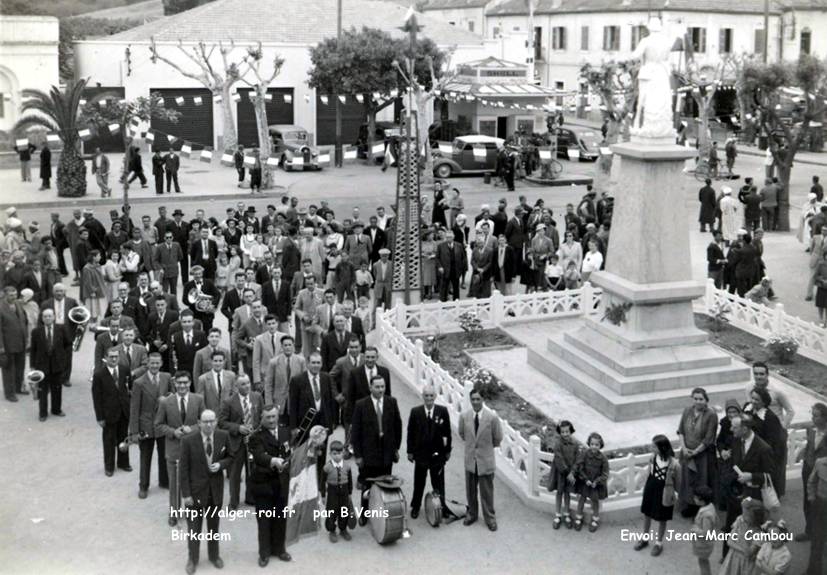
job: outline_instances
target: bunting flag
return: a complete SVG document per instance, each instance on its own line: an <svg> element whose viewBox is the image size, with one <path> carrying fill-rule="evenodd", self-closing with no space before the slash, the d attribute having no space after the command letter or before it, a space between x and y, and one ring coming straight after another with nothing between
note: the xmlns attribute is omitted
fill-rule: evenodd
<svg viewBox="0 0 827 575"><path fill-rule="evenodd" d="M16 139L16 147L19 149L24 149L28 147L29 143L29 142L28 138L24 138L20 139Z"/></svg>
<svg viewBox="0 0 827 575"><path fill-rule="evenodd" d="M321 104L328 105L329 100L328 97L329 96L323 95L320 96L320 101L323 103Z"/></svg>
<svg viewBox="0 0 827 575"><path fill-rule="evenodd" d="M285 544L287 546L297 542L304 537L317 534L320 528L320 520L318 516L319 500L318 483L316 475L316 456L310 451L315 449L309 440L295 449L290 458L290 473L287 509Z"/></svg>
<svg viewBox="0 0 827 575"><path fill-rule="evenodd" d="M293 96L290 94L284 94L283 99L284 97L284 102L287 104L291 104L293 100ZM309 96L306 96L307 100L309 101Z"/></svg>
<svg viewBox="0 0 827 575"><path fill-rule="evenodd" d="M540 149L538 150L540 159L543 160L549 161L552 159L551 154L551 150L549 149Z"/></svg>
<svg viewBox="0 0 827 575"><path fill-rule="evenodd" d="M344 95L338 95L338 97L339 101L343 104L346 104L346 96Z"/></svg>
<svg viewBox="0 0 827 575"><path fill-rule="evenodd" d="M347 147L344 151L344 159L347 160L355 160L357 157L357 150L354 148Z"/></svg>
<svg viewBox="0 0 827 575"><path fill-rule="evenodd" d="M372 147L372 153L375 154L380 154L384 152L385 148L384 143L380 142L381 143L374 143Z"/></svg>
<svg viewBox="0 0 827 575"><path fill-rule="evenodd" d="M232 94L231 95L231 99L235 102L237 103L240 102L241 98L240 94L237 92Z"/></svg>
<svg viewBox="0 0 827 575"><path fill-rule="evenodd" d="M158 97L157 102L158 105L162 107L164 107L165 103L165 99L162 97Z"/></svg>
<svg viewBox="0 0 827 575"><path fill-rule="evenodd" d="M573 148L569 147L568 149L567 147L567 153L569 160L579 160L580 156L580 150L577 148Z"/></svg>
<svg viewBox="0 0 827 575"><path fill-rule="evenodd" d="M373 92L372 97L373 100L377 102L381 99L381 96L379 92Z"/></svg>
<svg viewBox="0 0 827 575"><path fill-rule="evenodd" d="M182 155L188 158L190 157L192 152L192 148L190 144L186 141L182 146L180 151Z"/></svg>
<svg viewBox="0 0 827 575"><path fill-rule="evenodd" d="M359 104L363 104L364 102L364 97L362 94L358 94L355 96L357 101Z"/></svg>
<svg viewBox="0 0 827 575"><path fill-rule="evenodd" d="M79 106L85 106L87 104L87 100L83 99L80 99L79 102Z"/></svg>
<svg viewBox="0 0 827 575"><path fill-rule="evenodd" d="M452 144L450 143L446 143L440 142L438 146L439 151L444 154L451 154L452 152Z"/></svg>
<svg viewBox="0 0 827 575"><path fill-rule="evenodd" d="M485 146L477 145L473 145L473 153L475 160L480 161L484 161L486 157L486 150Z"/></svg>
<svg viewBox="0 0 827 575"><path fill-rule="evenodd" d="M167 133L167 138L170 145L174 143L178 140L178 138L172 135L168 134Z"/></svg>
<svg viewBox="0 0 827 575"><path fill-rule="evenodd" d="M196 106L200 106L203 104L203 100L201 96L197 96L193 98L194 105Z"/></svg>
<svg viewBox="0 0 827 575"><path fill-rule="evenodd" d="M208 149L204 149L203 151L202 149L199 159L200 161L206 163L211 163L212 161L213 153L212 151Z"/></svg>
<svg viewBox="0 0 827 575"><path fill-rule="evenodd" d="M390 91L390 95L392 98L396 98L397 97L399 93L398 89L395 88Z"/></svg>
<svg viewBox="0 0 827 575"><path fill-rule="evenodd" d="M59 135L55 134L47 134L47 142L50 143L56 143L60 141Z"/></svg>
<svg viewBox="0 0 827 575"><path fill-rule="evenodd" d="M155 139L155 136L153 132L149 131L148 131L145 136L145 140L150 143L154 143Z"/></svg>
<svg viewBox="0 0 827 575"><path fill-rule="evenodd" d="M179 106L180 106L184 105L185 101L184 97L180 96L175 98L175 103Z"/></svg>
<svg viewBox="0 0 827 575"><path fill-rule="evenodd" d="M121 99L117 102L119 102L119 104L124 105L126 104L126 99L124 98L125 99Z"/></svg>
<svg viewBox="0 0 827 575"><path fill-rule="evenodd" d="M319 157L318 158L318 162L320 165L325 164L329 164L331 159L330 153L320 153Z"/></svg>
<svg viewBox="0 0 827 575"><path fill-rule="evenodd" d="M233 155L228 153L224 153L221 157L221 164L227 166L233 166L234 164L234 159Z"/></svg>
<svg viewBox="0 0 827 575"><path fill-rule="evenodd" d="M99 106L103 108L107 107L108 103L109 102L105 99L103 99L99 101Z"/></svg>
<svg viewBox="0 0 827 575"><path fill-rule="evenodd" d="M272 93L268 93L270 92L267 93L266 92L264 97L265 101L272 101L273 97Z"/></svg>
<svg viewBox="0 0 827 575"><path fill-rule="evenodd" d="M255 159L253 156L249 156L245 155L244 158L244 165L247 166L251 167L255 165Z"/></svg>
<svg viewBox="0 0 827 575"><path fill-rule="evenodd" d="M266 165L270 167L274 168L278 166L278 159L274 157L269 157L266 162ZM246 162L246 156L245 158L245 164Z"/></svg>
<svg viewBox="0 0 827 575"><path fill-rule="evenodd" d="M600 154L605 156L609 156L613 154L613 153L610 147L606 146L607 147L600 147Z"/></svg>
<svg viewBox="0 0 827 575"><path fill-rule="evenodd" d="M91 138L92 134L90 129L83 129L78 131L78 135L81 139L85 141Z"/></svg>

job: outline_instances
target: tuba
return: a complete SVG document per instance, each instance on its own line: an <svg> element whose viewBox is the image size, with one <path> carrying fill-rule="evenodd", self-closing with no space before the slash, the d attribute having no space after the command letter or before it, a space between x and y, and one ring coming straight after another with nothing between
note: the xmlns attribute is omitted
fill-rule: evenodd
<svg viewBox="0 0 827 575"><path fill-rule="evenodd" d="M43 381L46 375L41 371L37 370L32 370L27 374L26 379L30 391L34 399L38 398L39 383Z"/></svg>
<svg viewBox="0 0 827 575"><path fill-rule="evenodd" d="M85 307L80 305L70 309L68 313L68 318L75 326L75 331L73 341L73 351L78 351L81 345L86 329L91 317L91 312Z"/></svg>
<svg viewBox="0 0 827 575"><path fill-rule="evenodd" d="M201 313L211 314L215 313L215 309L212 296L205 294L195 287L194 287L187 293L187 304L192 308Z"/></svg>

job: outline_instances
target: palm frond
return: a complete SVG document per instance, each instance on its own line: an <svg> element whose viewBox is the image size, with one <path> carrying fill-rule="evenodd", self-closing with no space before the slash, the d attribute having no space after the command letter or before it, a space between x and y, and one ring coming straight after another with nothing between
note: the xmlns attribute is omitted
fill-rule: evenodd
<svg viewBox="0 0 827 575"><path fill-rule="evenodd" d="M44 127L50 131L59 131L59 126L51 119L40 115L30 114L22 117L17 120L13 128L14 133L21 134L31 127L38 126Z"/></svg>

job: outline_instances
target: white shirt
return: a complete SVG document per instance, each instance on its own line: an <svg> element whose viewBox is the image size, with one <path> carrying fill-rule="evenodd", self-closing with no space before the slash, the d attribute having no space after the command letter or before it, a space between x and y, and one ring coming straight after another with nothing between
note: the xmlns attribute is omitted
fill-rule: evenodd
<svg viewBox="0 0 827 575"><path fill-rule="evenodd" d="M598 251L594 252L587 252L584 256L582 267L582 273L598 271L602 265L603 261L603 255Z"/></svg>
<svg viewBox="0 0 827 575"><path fill-rule="evenodd" d="M751 433L749 437L750 438L745 439L744 442L744 455L746 455L749 451L755 435L754 433Z"/></svg>
<svg viewBox="0 0 827 575"><path fill-rule="evenodd" d="M59 325L64 325L65 315L64 309L65 303L65 298L60 300L55 299L54 302L55 319L55 323Z"/></svg>
<svg viewBox="0 0 827 575"><path fill-rule="evenodd" d="M377 399L372 397L372 400L374 404L374 407L376 411L377 415L382 411L383 403L381 398Z"/></svg>
<svg viewBox="0 0 827 575"><path fill-rule="evenodd" d="M377 374L376 367L372 368L372 369L366 366L365 367L365 368L368 384L370 384L372 377L376 376Z"/></svg>
<svg viewBox="0 0 827 575"><path fill-rule="evenodd" d="M223 373L224 372L219 372L212 370L215 387L217 394L223 394L223 389L226 384L225 378L221 377ZM219 376L221 378L220 382L222 387L219 391Z"/></svg>

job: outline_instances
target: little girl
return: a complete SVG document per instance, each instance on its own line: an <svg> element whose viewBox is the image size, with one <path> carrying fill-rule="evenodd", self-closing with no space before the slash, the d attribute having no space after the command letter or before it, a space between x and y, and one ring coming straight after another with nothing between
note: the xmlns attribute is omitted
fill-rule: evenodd
<svg viewBox="0 0 827 575"><path fill-rule="evenodd" d="M362 297L369 299L370 295L370 289L373 282L373 278L371 273L369 270L369 266L368 262L361 262L360 267L356 272L355 277L356 289L357 297L361 300Z"/></svg>
<svg viewBox="0 0 827 575"><path fill-rule="evenodd" d="M714 532L717 526L717 514L714 502L715 497L712 489L705 485L699 485L694 492L694 504L701 507L695 517L692 532L695 536L693 543L693 553L698 559L700 575L711 575L710 557L714 549Z"/></svg>
<svg viewBox="0 0 827 575"><path fill-rule="evenodd" d="M557 434L552 443L552 449L554 456L551 467L550 480L548 487L549 491L556 491L556 514L552 525L555 530L560 528L561 522L565 522L567 528L572 529L572 522L570 514L570 491L575 482L574 467L582 446L573 436L575 430L571 422L563 419L556 427Z"/></svg>
<svg viewBox="0 0 827 575"><path fill-rule="evenodd" d="M777 536L774 540L767 541L762 544L755 559L755 563L753 575L774 575L786 573L790 567L791 559L791 554L785 542L788 532L786 523L783 519L776 522L769 522L763 526L765 532Z"/></svg>
<svg viewBox="0 0 827 575"><path fill-rule="evenodd" d="M229 259L226 250L220 251L216 268L215 285L218 288L222 295L226 292L228 284L229 272Z"/></svg>
<svg viewBox="0 0 827 575"><path fill-rule="evenodd" d="M268 249L263 240L263 236L260 234L256 234L254 241L250 246L250 263L248 267L252 267L257 268L260 263L264 260L264 252Z"/></svg>
<svg viewBox="0 0 827 575"><path fill-rule="evenodd" d="M239 247L231 244L230 247L229 257L228 272L228 277L235 277L235 272L241 268L242 261L239 252Z"/></svg>
<svg viewBox="0 0 827 575"><path fill-rule="evenodd" d="M341 260L341 254L336 246L328 244L326 259L326 267L327 271L325 285L325 289L334 289L335 281L336 270Z"/></svg>
<svg viewBox="0 0 827 575"><path fill-rule="evenodd" d="M609 460L602 451L605 444L601 434L592 431L587 440L587 449L582 452L575 466L576 490L580 495L575 523L575 529L579 531L582 527L585 503L587 499L591 501L592 515L589 527L589 532L594 532L598 529L600 521L600 500L608 498L607 484L609 475Z"/></svg>
<svg viewBox="0 0 827 575"><path fill-rule="evenodd" d="M754 533L760 532L760 527L764 519L766 511L760 501L747 497L741 503L742 513L736 519L731 527L730 536L727 540L728 551L719 571L719 575L752 575L755 558L758 547L753 541Z"/></svg>
<svg viewBox="0 0 827 575"><path fill-rule="evenodd" d="M664 536L667 522L672 519L675 502L680 480L680 467L669 439L665 436L660 434L653 437L652 444L652 457L650 461L648 477L644 487L641 508L641 512L644 516L643 537L633 546L636 551L641 550L649 545L652 520L658 522L658 529L651 555L658 556L662 553Z"/></svg>
<svg viewBox="0 0 827 575"><path fill-rule="evenodd" d="M98 317L105 311L103 302L105 298L106 290L106 285L100 263L101 254L99 250L93 248L88 255L87 262L81 271L80 294L81 300L85 302L86 306L89 310L91 315L89 329L93 331L96 327L98 322Z"/></svg>
<svg viewBox="0 0 827 575"><path fill-rule="evenodd" d="M556 254L552 254L549 261L546 266L545 272L546 280L548 284L548 288L552 291L562 290L564 286L563 270L559 264L559 258Z"/></svg>
<svg viewBox="0 0 827 575"><path fill-rule="evenodd" d="M254 225L246 225L246 233L240 238L240 247L243 258L243 264L245 269L250 267L251 253L251 249L256 240L256 236L254 232Z"/></svg>
<svg viewBox="0 0 827 575"><path fill-rule="evenodd" d="M358 307L355 311L355 315L361 320L364 333L368 333L373 330L373 315L370 306L370 301L368 296L358 296Z"/></svg>

